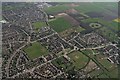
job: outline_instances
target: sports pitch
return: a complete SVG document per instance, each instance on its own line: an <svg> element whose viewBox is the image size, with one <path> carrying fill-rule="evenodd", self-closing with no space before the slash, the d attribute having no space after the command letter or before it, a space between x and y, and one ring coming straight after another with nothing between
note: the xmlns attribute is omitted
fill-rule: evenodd
<svg viewBox="0 0 120 80"><path fill-rule="evenodd" d="M40 22L36 22L31 25L33 25L35 30L38 31L40 31L38 30L42 27L46 27L47 26L45 22L38 21Z"/></svg>
<svg viewBox="0 0 120 80"><path fill-rule="evenodd" d="M80 52L76 51L72 53L71 53L68 55L75 66L76 69L78 70L86 66L89 60L89 58Z"/></svg>
<svg viewBox="0 0 120 80"><path fill-rule="evenodd" d="M27 46L24 50L28 55L31 59L33 59L41 56L44 55L48 54L48 50L42 46L39 42L34 42L36 43L32 43L32 45L28 47Z"/></svg>

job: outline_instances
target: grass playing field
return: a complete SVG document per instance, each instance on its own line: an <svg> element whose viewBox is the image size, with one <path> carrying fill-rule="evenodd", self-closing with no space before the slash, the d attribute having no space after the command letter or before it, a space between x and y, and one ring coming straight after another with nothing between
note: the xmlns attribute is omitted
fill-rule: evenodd
<svg viewBox="0 0 120 80"><path fill-rule="evenodd" d="M45 27L46 25L46 23L44 22L36 22L32 24L36 27L35 28Z"/></svg>
<svg viewBox="0 0 120 80"><path fill-rule="evenodd" d="M36 31L38 31L38 29L40 29L42 27L46 27L47 26L45 22L36 22L34 23L33 24L33 25Z"/></svg>
<svg viewBox="0 0 120 80"><path fill-rule="evenodd" d="M98 70L96 69L89 73L90 75L90 76L94 77L98 77L96 76L103 73L104 72L100 69ZM105 78L106 78L106 77L105 76Z"/></svg>
<svg viewBox="0 0 120 80"><path fill-rule="evenodd" d="M88 63L89 59L89 58L80 52L76 51L75 52L68 54L68 55L73 63L76 69L79 70L81 68L82 68Z"/></svg>
<svg viewBox="0 0 120 80"><path fill-rule="evenodd" d="M101 54L97 54L99 55L95 55L97 56L95 57L98 62L104 66L102 67L104 67L110 71L114 69L117 65L116 64L112 64L109 60L107 60L106 56Z"/></svg>
<svg viewBox="0 0 120 80"><path fill-rule="evenodd" d="M98 78L109 78L106 74L102 73L104 74L99 75Z"/></svg>
<svg viewBox="0 0 120 80"><path fill-rule="evenodd" d="M119 78L119 69L117 68L113 70L108 73L109 74L111 78Z"/></svg>
<svg viewBox="0 0 120 80"><path fill-rule="evenodd" d="M49 22L50 26L57 32L61 32L71 27L72 26L70 22L66 20L62 17L58 18L55 20Z"/></svg>
<svg viewBox="0 0 120 80"><path fill-rule="evenodd" d="M72 69L73 67L73 66L69 61L68 63L64 57L60 57L60 58L55 59L57 60L52 61L53 64L59 68L64 69L62 70L68 71Z"/></svg>
<svg viewBox="0 0 120 80"><path fill-rule="evenodd" d="M82 53L90 57L90 58L94 58L94 54L95 52L94 51L92 52L92 50L82 50ZM93 52L94 52L94 53Z"/></svg>
<svg viewBox="0 0 120 80"><path fill-rule="evenodd" d="M26 48L24 48L24 50L28 55L31 59L33 59L43 55L48 54L48 50L42 46L39 42L34 42L36 43L32 43L32 45Z"/></svg>

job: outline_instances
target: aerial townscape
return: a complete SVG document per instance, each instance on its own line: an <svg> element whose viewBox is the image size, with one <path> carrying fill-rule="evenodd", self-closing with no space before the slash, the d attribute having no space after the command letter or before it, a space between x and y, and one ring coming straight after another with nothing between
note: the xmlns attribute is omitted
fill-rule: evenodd
<svg viewBox="0 0 120 80"><path fill-rule="evenodd" d="M117 80L119 76L120 51L119 46L120 48L120 42L119 44L120 39L119 35L120 31L118 27L120 23L120 19L118 16L118 2L2 2L2 19L0 19L0 23L2 23L2 51L2 61L1 72L3 80L9 79L13 79L22 78L22 80L32 79L49 80L57 80L64 79L68 80L83 79L97 79L101 80L104 78L107 80L113 79Z"/></svg>

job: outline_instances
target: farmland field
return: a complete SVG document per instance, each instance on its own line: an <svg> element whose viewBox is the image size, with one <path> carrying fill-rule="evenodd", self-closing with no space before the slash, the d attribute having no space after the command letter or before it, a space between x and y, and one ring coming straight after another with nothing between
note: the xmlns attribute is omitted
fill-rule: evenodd
<svg viewBox="0 0 120 80"><path fill-rule="evenodd" d="M55 19L57 20L49 21L50 26L57 32L61 32L65 30L70 28L72 26L69 21L66 20L62 17L60 18Z"/></svg>
<svg viewBox="0 0 120 80"><path fill-rule="evenodd" d="M113 16L116 15L113 13L118 11L117 10L118 4L113 2L110 2L106 4L106 3L103 2L99 3L95 2L93 3L79 3L79 6L75 7L76 10L80 12L86 13L91 12L100 12L101 13L102 11L103 15L104 16L108 14L108 13ZM112 6L111 7L111 5L112 5ZM114 11L113 12L113 10L114 10Z"/></svg>
<svg viewBox="0 0 120 80"><path fill-rule="evenodd" d="M63 5L56 5L58 6L53 6L45 9L46 13L50 14L59 13L57 12L62 12L69 9L69 6Z"/></svg>
<svg viewBox="0 0 120 80"><path fill-rule="evenodd" d="M98 11L101 10L101 8L94 3L80 3L80 5L74 8L77 10L77 11L85 13L90 12ZM103 10L104 9L102 9L102 10Z"/></svg>
<svg viewBox="0 0 120 80"><path fill-rule="evenodd" d="M81 21L87 23L91 23L98 22L96 23L106 24L107 25L109 23L105 23L107 22L103 20L98 18L87 18L89 19L85 19Z"/></svg>

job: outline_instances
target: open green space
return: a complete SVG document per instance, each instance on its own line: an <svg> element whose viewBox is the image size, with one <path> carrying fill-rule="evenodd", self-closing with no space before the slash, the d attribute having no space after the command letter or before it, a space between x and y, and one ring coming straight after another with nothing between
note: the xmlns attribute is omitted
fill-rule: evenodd
<svg viewBox="0 0 120 80"><path fill-rule="evenodd" d="M85 67L89 60L89 58L80 52L76 51L74 52L73 52L69 54L68 55L73 63L76 69L78 70L84 67Z"/></svg>
<svg viewBox="0 0 120 80"><path fill-rule="evenodd" d="M77 27L76 30L77 32L81 32L85 30L85 29L81 27Z"/></svg>
<svg viewBox="0 0 120 80"><path fill-rule="evenodd" d="M93 59L99 62L99 64L103 65L100 67L102 68L104 72L102 72L106 74L101 74L101 75L97 77L102 78L107 78L109 76L112 78L117 78L118 74L118 70L117 72L118 68L117 70L117 65L112 63L108 60L106 59L105 55L98 54L100 55L95 55L97 56ZM103 67L104 67L104 68L103 69Z"/></svg>
<svg viewBox="0 0 120 80"><path fill-rule="evenodd" d="M75 7L76 10L80 12L86 13L91 12L101 12L107 14L108 14L108 13L112 15L113 14L114 16L114 12L111 10L117 10L118 8L118 4L114 2L106 2L108 3L102 2L94 2L92 3L88 2L86 3L82 2L84 3L79 3L78 2L79 6Z"/></svg>
<svg viewBox="0 0 120 80"><path fill-rule="evenodd" d="M117 9L118 7L118 3L116 2L106 2L108 3L104 2L96 2L95 4L99 6L103 7L107 9Z"/></svg>
<svg viewBox="0 0 120 80"><path fill-rule="evenodd" d="M70 22L66 20L62 17L61 17L59 18L58 18L55 20L49 22L50 26L57 32L61 32L65 30L70 28L72 26Z"/></svg>
<svg viewBox="0 0 120 80"><path fill-rule="evenodd" d="M115 33L111 30L105 27L103 27L99 29L98 28L97 32L104 36L111 41L118 41L118 38L117 33Z"/></svg>
<svg viewBox="0 0 120 80"><path fill-rule="evenodd" d="M69 9L69 6L65 5L55 5L57 6L52 6L44 9L46 13L51 14L62 12L64 12L64 11Z"/></svg>
<svg viewBox="0 0 120 80"><path fill-rule="evenodd" d="M71 63L63 57L59 57L61 58L58 58L51 62L55 65L55 66L63 70L68 71L72 69L73 67L72 63Z"/></svg>
<svg viewBox="0 0 120 80"><path fill-rule="evenodd" d="M118 78L119 76L119 72L118 68L117 68L113 70L108 73L109 74L111 78Z"/></svg>
<svg viewBox="0 0 120 80"><path fill-rule="evenodd" d="M88 12L92 12L101 10L101 7L98 6L94 3L79 3L79 6L75 7L76 10L80 12L87 13ZM102 10L103 10L103 9L102 8Z"/></svg>
<svg viewBox="0 0 120 80"><path fill-rule="evenodd" d="M85 55L91 57L89 58L94 58L94 52L93 54L92 50L82 50L82 53Z"/></svg>
<svg viewBox="0 0 120 80"><path fill-rule="evenodd" d="M97 50L93 49L93 52L96 56L96 54L100 54L101 53Z"/></svg>
<svg viewBox="0 0 120 80"><path fill-rule="evenodd" d="M47 27L46 22L36 22L32 24L37 32L38 30L39 29L42 27L46 27L46 25Z"/></svg>
<svg viewBox="0 0 120 80"><path fill-rule="evenodd" d="M33 43L27 47L26 47L23 49L28 55L31 59L37 58L37 57L48 54L48 50L42 46L39 42L34 42L36 43Z"/></svg>
<svg viewBox="0 0 120 80"><path fill-rule="evenodd" d="M98 54L95 55L93 54L92 50L83 50L82 52L84 53L85 55L89 56L100 68L106 72L108 71L106 70L106 66L102 65L102 63L99 61L102 60L101 58L104 58L105 56ZM109 62L106 62L106 65L108 65L109 66ZM104 64L105 62L103 62ZM95 52L95 51L94 51ZM104 60L103 61L104 61ZM107 64L108 63L108 64Z"/></svg>
<svg viewBox="0 0 120 80"><path fill-rule="evenodd" d="M115 66L113 65L111 65L113 64L106 59L101 59L103 60L98 60L105 68L110 69L111 66Z"/></svg>
<svg viewBox="0 0 120 80"><path fill-rule="evenodd" d="M107 28L110 28L116 32L117 32L119 27L120 23L114 22L115 21L112 21L108 22L107 26L108 24Z"/></svg>
<svg viewBox="0 0 120 80"><path fill-rule="evenodd" d="M118 24L120 24L120 23L119 23L112 21L107 21L97 18L90 18L82 20L82 22L89 23L94 23L95 22L100 23L105 27L112 30L112 31L117 32L118 30Z"/></svg>
<svg viewBox="0 0 120 80"><path fill-rule="evenodd" d="M92 23L96 22L102 24L103 26L99 29L95 31L97 32L105 37L111 41L118 41L117 30L118 32L118 23L116 22L112 22L106 21L96 18L91 18L83 20L82 21L82 22L87 23Z"/></svg>
<svg viewBox="0 0 120 80"><path fill-rule="evenodd" d="M104 23L105 22L101 19L97 18L87 18L89 19L85 19L81 21L87 23L92 23L96 22L100 23Z"/></svg>
<svg viewBox="0 0 120 80"><path fill-rule="evenodd" d="M79 32L77 33L84 31L85 29L79 26L77 27L72 27L61 32L60 35L62 38L68 37L72 32Z"/></svg>
<svg viewBox="0 0 120 80"><path fill-rule="evenodd" d="M96 77L104 72L103 71L102 69L97 70L99 69L97 69L93 70L93 71L89 73L91 77Z"/></svg>
<svg viewBox="0 0 120 80"><path fill-rule="evenodd" d="M99 75L98 78L109 78L106 74L102 73L104 74Z"/></svg>

